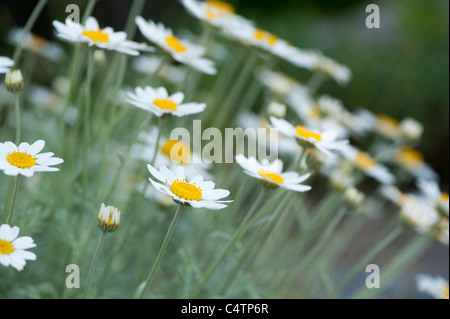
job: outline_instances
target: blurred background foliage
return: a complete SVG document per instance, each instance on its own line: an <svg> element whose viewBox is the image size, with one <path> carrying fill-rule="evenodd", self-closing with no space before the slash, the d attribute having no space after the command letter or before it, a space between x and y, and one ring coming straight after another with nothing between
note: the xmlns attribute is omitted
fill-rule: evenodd
<svg viewBox="0 0 450 319"><path fill-rule="evenodd" d="M386 114L399 120L405 117L411 117L421 122L425 128L419 150L423 152L426 160L441 175L441 188L448 190L449 158L449 2L445 0L368 1L358 0L314 0L310 1L288 0L228 0L235 6L237 13L255 21L257 25L301 48L319 49L326 55L341 63L349 66L353 73L352 81L344 88L329 80L319 91L342 100L349 110L364 107L378 114ZM199 22L188 14L177 0L148 0L142 15L146 18L162 22L174 30L187 29L196 34L202 32ZM0 0L0 55L11 55L13 48L6 43L5 36L11 27L24 25L37 1ZM109 25L118 30L123 29L132 0L99 0L93 12L102 25ZM54 40L51 21L55 19L63 21L67 15L64 8L71 3L79 4L82 13L87 1L62 0L49 0L48 4L32 31L36 34ZM369 3L377 3L380 9L381 29L368 29L365 25L366 14L365 9ZM280 65L282 70L302 82L307 80L309 72L286 65ZM35 72L35 76L45 80L44 74ZM143 40L137 31L136 39Z"/></svg>

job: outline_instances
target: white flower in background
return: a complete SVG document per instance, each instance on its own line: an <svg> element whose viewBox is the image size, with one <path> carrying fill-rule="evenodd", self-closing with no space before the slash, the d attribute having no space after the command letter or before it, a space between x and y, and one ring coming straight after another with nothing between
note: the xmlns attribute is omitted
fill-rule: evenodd
<svg viewBox="0 0 450 319"><path fill-rule="evenodd" d="M400 122L401 132L404 138L409 141L417 141L422 135L424 129L422 124L415 120L416 119L409 118L405 118Z"/></svg>
<svg viewBox="0 0 450 319"><path fill-rule="evenodd" d="M348 67L341 64L325 56L319 51L305 51L301 52L306 56L303 60L308 62L305 66L305 67L322 72L332 78L341 85L347 84L350 80L352 76L352 72Z"/></svg>
<svg viewBox="0 0 450 319"><path fill-rule="evenodd" d="M135 185L136 190L141 193L147 198L155 202L161 207L165 208L173 206L177 204L173 201L171 196L165 193L158 192L158 190L156 193L153 187L148 187L148 183L140 182Z"/></svg>
<svg viewBox="0 0 450 319"><path fill-rule="evenodd" d="M423 202L416 200L412 197L404 201L404 204L400 208L400 214L404 222L421 234L431 234L431 232L439 220L439 215L436 210L427 204Z"/></svg>
<svg viewBox="0 0 450 319"><path fill-rule="evenodd" d="M172 58L176 61L187 65L203 73L212 75L217 73L214 62L203 57L206 51L204 47L192 43L186 40L180 39L174 35L171 29L167 28L161 23L157 24L151 20L147 21L139 15L135 20L138 27L142 34L151 42L157 45L162 49L171 55Z"/></svg>
<svg viewBox="0 0 450 319"><path fill-rule="evenodd" d="M417 289L421 292L425 293L431 296L436 299L449 299L449 281L440 276L433 276L426 274L418 274L416 280L417 278Z"/></svg>
<svg viewBox="0 0 450 319"><path fill-rule="evenodd" d="M154 188L160 192L171 196L174 201L179 204L196 208L204 208L213 210L224 209L230 201L221 201L220 199L227 197L230 193L228 190L220 189L214 189L215 184L211 181L204 181L203 176L198 175L189 180L186 178L184 169L182 166L178 166L174 172L170 170L165 166L161 166L159 171L149 164L147 166L150 173L157 181L154 181L151 177L149 179Z"/></svg>
<svg viewBox="0 0 450 319"><path fill-rule="evenodd" d="M74 43L79 42L88 44L91 47L95 46L96 48L111 50L134 56L140 55L139 51L150 51L153 49L145 44L127 40L127 34L122 31L115 32L111 27L100 28L97 20L93 17L88 17L84 25L76 23L69 19L62 23L58 21L53 21L53 25L56 30L56 35L63 40Z"/></svg>
<svg viewBox="0 0 450 319"><path fill-rule="evenodd" d="M403 169L407 171L411 174L417 178L422 179L434 180L438 178L437 174L425 161L423 156L420 152L415 149L408 147L398 147L393 150L393 154L391 153L389 157L390 159L394 159L397 164Z"/></svg>
<svg viewBox="0 0 450 319"><path fill-rule="evenodd" d="M432 207L435 207L446 215L449 216L449 194L440 190L438 183L434 180L417 179L417 187L419 188L420 192L419 196Z"/></svg>
<svg viewBox="0 0 450 319"><path fill-rule="evenodd" d="M387 115L383 114L380 114L375 117L375 126L374 128L376 133L386 138L395 140L401 137L401 127L399 122L395 119Z"/></svg>
<svg viewBox="0 0 450 319"><path fill-rule="evenodd" d="M159 117L167 115L173 115L179 117L187 115L199 113L204 111L206 104L193 102L182 104L185 95L180 91L169 96L168 92L163 86L155 89L147 85L145 88L137 87L134 93L128 91L128 102L135 106L150 112Z"/></svg>
<svg viewBox="0 0 450 319"><path fill-rule="evenodd" d="M8 57L0 56L0 74L8 73L10 71L10 67L14 65L14 61Z"/></svg>
<svg viewBox="0 0 450 319"><path fill-rule="evenodd" d="M138 72L146 74L154 74L159 69L157 76L172 83L177 85L181 83L185 79L186 71L184 68L180 68L175 66L164 63L164 59L155 55L149 56L141 55L133 59L132 64L133 68ZM160 64L163 63L163 65Z"/></svg>
<svg viewBox="0 0 450 319"><path fill-rule="evenodd" d="M7 36L7 40L11 45L16 46L22 41L25 48L42 56L49 60L57 63L62 61L65 57L65 53L63 49L58 44L51 42L40 36L30 33L25 36L23 40L22 39L24 32L24 28L13 28L8 32Z"/></svg>
<svg viewBox="0 0 450 319"><path fill-rule="evenodd" d="M203 1L191 0L181 0L181 3L189 13L198 19L205 22L214 27L225 31L231 28L238 28L242 25L250 23L248 20L236 14L233 6L227 2L212 0Z"/></svg>
<svg viewBox="0 0 450 319"><path fill-rule="evenodd" d="M154 164L155 167L165 166L172 170L175 169L177 165L182 165L188 178L193 177L197 175L201 175L205 178L209 179L212 177L208 171L211 167L211 164L202 161L201 155L194 152L189 145L180 140L174 140L161 138L161 142L159 144L159 152ZM133 145L132 154L135 157L148 162L153 158L153 153L156 146L156 141L158 134L158 129L153 125L148 132L141 132L139 135L139 143Z"/></svg>
<svg viewBox="0 0 450 319"><path fill-rule="evenodd" d="M6 224L2 224L0 227L0 264L6 267L11 266L19 271L23 270L23 269L26 264L26 260L36 260L36 255L32 252L25 250L31 248L36 247L36 245L31 237L27 236L18 237L19 231L19 227L16 226L12 227Z"/></svg>
<svg viewBox="0 0 450 319"><path fill-rule="evenodd" d="M52 156L55 154L50 152L46 153L38 153L45 147L45 141L39 140L31 145L25 142L23 142L18 146L11 142L0 143L0 170L3 170L6 175L16 176L20 174L27 177L33 176L35 172L59 171L59 169L51 166L57 165L63 163L62 159Z"/></svg>
<svg viewBox="0 0 450 319"><path fill-rule="evenodd" d="M244 155L240 154L236 156L237 163L244 169L244 173L261 181L268 186L277 188L279 187L299 192L310 191L311 186L300 184L310 177L309 173L301 175L293 171L282 172L283 166L282 161L278 159L272 162L265 160L261 162L257 161L254 157L246 158Z"/></svg>
<svg viewBox="0 0 450 319"><path fill-rule="evenodd" d="M268 53L280 58L296 66L304 68L308 68L311 63L311 56L305 51L293 46L286 41L276 36L265 30L256 27L250 23L246 23L233 28L228 28L226 31L227 34L237 39L246 44L261 50L266 53Z"/></svg>
<svg viewBox="0 0 450 319"><path fill-rule="evenodd" d="M354 131L355 132L357 136L363 136L370 132L373 132L375 125L375 115L373 114L369 111L363 108L358 108L355 112L351 113L353 119L352 122L352 131Z"/></svg>
<svg viewBox="0 0 450 319"><path fill-rule="evenodd" d="M379 182L383 184L393 184L395 181L395 177L389 171L386 167L380 164L368 154L350 145L348 145L342 149L342 153L346 159L367 175L375 179Z"/></svg>
<svg viewBox="0 0 450 319"><path fill-rule="evenodd" d="M301 85L293 78L282 73L271 70L267 68L263 67L258 69L255 73L257 79L268 89L273 93L283 96L288 96L293 90Z"/></svg>
<svg viewBox="0 0 450 319"><path fill-rule="evenodd" d="M312 129L307 128L299 125L295 126L283 119L278 119L274 117L270 117L270 122L273 128L277 129L280 133L285 135L289 137L295 138L301 145L308 147L314 147L326 154L330 156L334 156L333 151L340 151L348 144L348 140L338 140L339 135L334 131L326 131L322 132Z"/></svg>
<svg viewBox="0 0 450 319"><path fill-rule="evenodd" d="M280 134L277 130L272 128L269 121L264 117L259 116L252 112L248 111L239 115L239 126L245 130L249 128L256 129L264 129L266 132L266 140L260 139L251 140L256 143L257 147L263 149L270 149L271 145L278 145L278 154L285 154L294 155L299 153L301 149L297 142L293 139L289 137Z"/></svg>

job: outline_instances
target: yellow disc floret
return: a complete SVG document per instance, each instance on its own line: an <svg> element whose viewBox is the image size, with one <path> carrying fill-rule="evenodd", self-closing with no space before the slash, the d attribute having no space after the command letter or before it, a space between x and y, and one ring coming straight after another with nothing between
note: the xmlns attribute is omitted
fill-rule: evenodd
<svg viewBox="0 0 450 319"><path fill-rule="evenodd" d="M88 31L86 30L82 32L82 36L83 35L89 38L95 42L101 42L108 43L109 41L109 35L105 33L103 33L102 29L100 29L96 31Z"/></svg>
<svg viewBox="0 0 450 319"><path fill-rule="evenodd" d="M167 45L178 53L187 51L187 47L181 43L181 41L176 37L172 35L170 36L168 36L165 38Z"/></svg>
<svg viewBox="0 0 450 319"><path fill-rule="evenodd" d="M0 239L0 255L7 255L11 253L15 250L13 245L11 242Z"/></svg>
<svg viewBox="0 0 450 319"><path fill-rule="evenodd" d="M322 138L320 134L318 133L313 132L304 128L301 126L297 126L296 129L297 134L301 137L306 138L312 138L318 141L321 141Z"/></svg>
<svg viewBox="0 0 450 319"><path fill-rule="evenodd" d="M191 184L183 179L184 180L178 180L178 179L174 181L170 187L170 191L177 196L188 201L197 201L201 200L202 196L202 189L195 184Z"/></svg>
<svg viewBox="0 0 450 319"><path fill-rule="evenodd" d="M153 102L153 104L163 110L170 110L175 111L177 108L177 104L174 102L170 100L166 99L155 99Z"/></svg>
<svg viewBox="0 0 450 319"><path fill-rule="evenodd" d="M26 153L18 151L8 154L6 158L9 163L14 166L22 169L26 169L36 165L36 158Z"/></svg>
<svg viewBox="0 0 450 319"><path fill-rule="evenodd" d="M281 176L275 173L262 169L257 173L261 176L264 177L265 177L276 183L281 184L283 184L284 180L285 179Z"/></svg>

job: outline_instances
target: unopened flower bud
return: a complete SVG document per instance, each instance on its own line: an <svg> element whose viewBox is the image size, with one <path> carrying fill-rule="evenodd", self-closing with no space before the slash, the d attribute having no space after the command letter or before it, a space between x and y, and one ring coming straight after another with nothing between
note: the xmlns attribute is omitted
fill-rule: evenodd
<svg viewBox="0 0 450 319"><path fill-rule="evenodd" d="M401 130L402 134L405 138L406 139L410 141L414 141L418 140L421 136L423 132L423 125L417 121L411 118L405 118L405 119L401 121Z"/></svg>
<svg viewBox="0 0 450 319"><path fill-rule="evenodd" d="M365 197L363 193L356 188L354 187L350 187L345 190L343 195L346 202L351 208L355 209L359 208L362 203L363 202Z"/></svg>
<svg viewBox="0 0 450 319"><path fill-rule="evenodd" d="M273 116L279 118L284 118L286 115L286 105L279 103L275 101L271 101L269 105L268 106L267 112L268 116Z"/></svg>
<svg viewBox="0 0 450 319"><path fill-rule="evenodd" d="M112 206L106 206L102 203L97 219L97 224L100 229L105 232L114 232L118 227L120 223L120 211L116 208Z"/></svg>
<svg viewBox="0 0 450 319"><path fill-rule="evenodd" d="M22 74L20 70L12 70L5 75L5 86L8 91L14 93L23 90L24 86L24 80L22 76Z"/></svg>

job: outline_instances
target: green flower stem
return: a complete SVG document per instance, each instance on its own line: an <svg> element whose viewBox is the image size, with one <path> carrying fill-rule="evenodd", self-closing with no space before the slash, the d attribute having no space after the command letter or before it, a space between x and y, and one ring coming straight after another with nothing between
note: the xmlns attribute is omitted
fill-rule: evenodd
<svg viewBox="0 0 450 319"><path fill-rule="evenodd" d="M300 165L304 159L307 153L308 148L302 145L301 150L293 163L292 161L292 165L289 169L289 171L293 171L297 172L299 170L300 166Z"/></svg>
<svg viewBox="0 0 450 319"><path fill-rule="evenodd" d="M84 13L82 17L81 23L84 24L87 19L92 13L97 1L98 0L89 0L89 1L86 6L84 10Z"/></svg>
<svg viewBox="0 0 450 319"><path fill-rule="evenodd" d="M159 265L161 262L167 247L176 225L181 215L182 211L184 207L183 205L179 205L176 212L174 217L167 232L159 252L151 271L138 297L140 299L142 299L147 291L155 275Z"/></svg>
<svg viewBox="0 0 450 319"><path fill-rule="evenodd" d="M242 221L240 225L227 245L219 256L215 262L208 270L200 282L196 287L193 293L191 298L195 298L199 295L210 278L228 253L234 246L236 242L240 239L256 220L261 214L256 214L253 219L249 219L254 215L254 212L259 208L260 204L265 198L266 193L267 189L263 188Z"/></svg>
<svg viewBox="0 0 450 319"><path fill-rule="evenodd" d="M368 289L367 287L363 287L352 296L352 299L372 298L374 296L381 293L385 289L389 287L389 283L394 275L398 275L399 271L404 271L409 266L414 264L417 259L421 257L424 251L433 243L433 239L426 235L419 235L416 239L406 244L404 248L400 249L400 253L393 258L387 266L383 267L380 278L380 283L382 283L378 289Z"/></svg>
<svg viewBox="0 0 450 319"><path fill-rule="evenodd" d="M157 156L159 149L159 145L161 136L166 122L166 117L164 116L162 116L158 118L159 122L158 127L158 134L155 143L155 148L153 154L153 156L150 164L153 166L157 157Z"/></svg>
<svg viewBox="0 0 450 319"><path fill-rule="evenodd" d="M146 0L134 0L130 9L125 27L125 29L124 29L128 39L132 39L133 38L136 31L136 28L135 17L140 15L142 12L145 5Z"/></svg>
<svg viewBox="0 0 450 319"><path fill-rule="evenodd" d="M221 290L219 295L224 295L228 290L236 278L239 271L247 262L251 262L257 260L255 255L263 249L262 244L257 250L255 248L257 244L263 237L265 238L269 237L271 232L275 229L273 227L270 231L269 229L273 222L278 220L278 216L283 210L286 205L292 199L292 195L296 192L286 192L282 200L278 205L270 220L264 223L261 230L255 233L250 240L247 246L238 259L233 269L225 281L225 284Z"/></svg>
<svg viewBox="0 0 450 319"><path fill-rule="evenodd" d="M16 140L16 145L18 146L21 140L21 120L20 107L20 103L19 94L17 93L15 93L15 109L16 127L16 137L15 142Z"/></svg>
<svg viewBox="0 0 450 319"><path fill-rule="evenodd" d="M30 32L37 20L37 19L45 6L47 2L47 0L40 0L37 4L33 10L24 27L22 35L14 51L12 61L14 59L16 67L19 63L26 37L28 36Z"/></svg>
<svg viewBox="0 0 450 319"><path fill-rule="evenodd" d="M327 76L324 72L320 71L315 71L307 83L307 85L306 85L312 97L314 95L327 78Z"/></svg>
<svg viewBox="0 0 450 319"><path fill-rule="evenodd" d="M12 199L11 200L10 207L7 219L6 220L6 224L8 224L9 225L12 219L15 207L17 197L20 181L20 176L21 176L20 174L16 176L15 181Z"/></svg>
<svg viewBox="0 0 450 319"><path fill-rule="evenodd" d="M84 116L83 135L83 159L82 161L83 191L87 193L88 185L88 158L89 160L88 152L90 140L90 131L91 99L91 89L93 73L93 51L89 51L88 54L87 75L86 79L85 102Z"/></svg>
<svg viewBox="0 0 450 319"><path fill-rule="evenodd" d="M225 122L229 114L233 113L234 107L236 100L243 89L251 74L258 60L259 56L258 52L254 49L251 53L250 58L246 62L243 68L231 89L224 102L221 104L219 112L215 118L217 120L213 121L213 127L221 127Z"/></svg>
<svg viewBox="0 0 450 319"><path fill-rule="evenodd" d="M345 208L341 208L335 215L326 228L322 234L320 238L318 243L314 246L297 266L296 268L291 271L289 275L285 285L280 289L276 295L279 297L293 284L295 280L301 273L306 267L310 266L317 256L329 242L329 238L337 227L344 216L345 216L346 210Z"/></svg>
<svg viewBox="0 0 450 319"><path fill-rule="evenodd" d="M101 249L105 237L107 233L106 231L102 231L102 234L97 246L93 259L91 263L88 275L85 289L84 298L87 299L88 297L90 285L92 277Z"/></svg>
<svg viewBox="0 0 450 319"><path fill-rule="evenodd" d="M398 225L392 229L390 233L381 240L370 250L362 257L358 260L360 261L350 269L347 274L336 287L333 292L328 295L329 298L336 298L339 294L355 277L361 270L365 268L375 256L384 249L390 244L402 233L403 229L402 225Z"/></svg>

